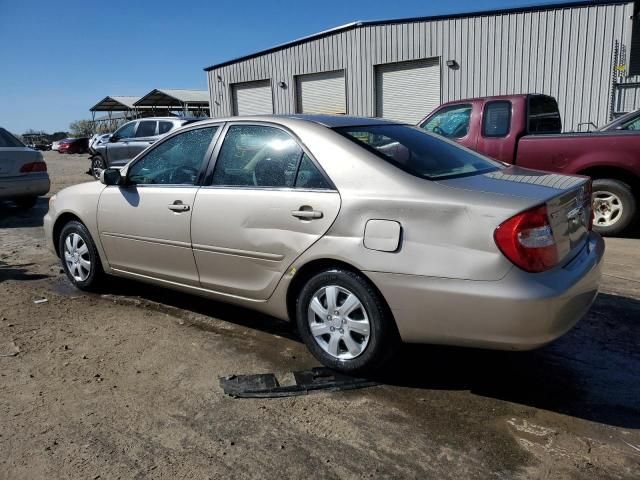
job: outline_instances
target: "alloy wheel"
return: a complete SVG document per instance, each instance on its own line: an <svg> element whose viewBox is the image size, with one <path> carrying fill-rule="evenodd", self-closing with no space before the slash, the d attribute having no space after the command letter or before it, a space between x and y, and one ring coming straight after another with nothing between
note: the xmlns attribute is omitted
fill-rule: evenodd
<svg viewBox="0 0 640 480"><path fill-rule="evenodd" d="M613 225L621 218L623 211L623 204L620 198L615 193L604 191L595 191L593 195L594 225L601 227L608 227Z"/></svg>

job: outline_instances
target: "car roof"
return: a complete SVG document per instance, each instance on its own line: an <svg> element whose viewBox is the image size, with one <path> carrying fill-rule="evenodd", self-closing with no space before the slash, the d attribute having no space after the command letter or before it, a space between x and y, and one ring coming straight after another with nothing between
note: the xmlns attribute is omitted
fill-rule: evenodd
<svg viewBox="0 0 640 480"><path fill-rule="evenodd" d="M400 125L400 122L378 118L362 117L339 115L317 114L288 114L284 115L268 115L238 116L219 118L201 119L205 122L212 123L238 121L269 122L280 123L284 124L289 123L306 122L315 123L330 128L334 128L354 126L381 125Z"/></svg>

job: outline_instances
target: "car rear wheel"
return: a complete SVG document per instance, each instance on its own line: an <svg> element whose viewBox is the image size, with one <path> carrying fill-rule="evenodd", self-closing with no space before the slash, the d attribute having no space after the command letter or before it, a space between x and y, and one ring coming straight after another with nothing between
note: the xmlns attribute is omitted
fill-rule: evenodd
<svg viewBox="0 0 640 480"><path fill-rule="evenodd" d="M81 223L77 221L70 221L62 229L59 239L59 249L60 255L65 272L70 281L78 288L82 290L93 290L98 286L104 275L99 256L95 245L86 227Z"/></svg>
<svg viewBox="0 0 640 480"><path fill-rule="evenodd" d="M100 174L106 167L105 163L103 159L100 155L92 156L91 163L91 172L95 179L98 180L100 179Z"/></svg>
<svg viewBox="0 0 640 480"><path fill-rule="evenodd" d="M14 200L14 202L19 208L28 209L34 207L37 202L37 197L23 197L25 198L21 198Z"/></svg>
<svg viewBox="0 0 640 480"><path fill-rule="evenodd" d="M370 372L379 367L389 359L396 349L399 339L395 324L384 301L368 280L358 273L342 269L331 269L319 273L310 278L301 290L297 300L296 311L297 327L305 343L313 355L327 367L349 374Z"/></svg>
<svg viewBox="0 0 640 480"><path fill-rule="evenodd" d="M603 236L612 236L620 234L630 226L635 216L636 208L636 200L630 186L625 183L618 180L610 179L595 179L593 182L593 189L594 229Z"/></svg>

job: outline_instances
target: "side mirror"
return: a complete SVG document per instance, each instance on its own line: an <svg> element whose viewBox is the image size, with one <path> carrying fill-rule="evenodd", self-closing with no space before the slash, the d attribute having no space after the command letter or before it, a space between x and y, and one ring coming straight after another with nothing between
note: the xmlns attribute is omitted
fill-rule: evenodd
<svg viewBox="0 0 640 480"><path fill-rule="evenodd" d="M101 172L100 177L100 182L107 186L116 185L120 185L122 181L120 170L112 168L107 168Z"/></svg>

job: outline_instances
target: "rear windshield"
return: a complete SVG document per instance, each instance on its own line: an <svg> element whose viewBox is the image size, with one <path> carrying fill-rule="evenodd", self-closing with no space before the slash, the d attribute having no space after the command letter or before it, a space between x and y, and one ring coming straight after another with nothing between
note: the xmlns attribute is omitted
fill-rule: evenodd
<svg viewBox="0 0 640 480"><path fill-rule="evenodd" d="M0 148L5 147L24 147L24 144L7 131L4 129L0 128Z"/></svg>
<svg viewBox="0 0 640 480"><path fill-rule="evenodd" d="M340 133L398 167L418 177L430 179L438 179L478 174L493 171L502 167L501 163L489 159L449 141L425 132L418 128L406 125L383 125L343 127L334 129Z"/></svg>
<svg viewBox="0 0 640 480"><path fill-rule="evenodd" d="M557 104L554 98L546 96L530 96L528 106L528 134L555 134L560 133L562 128L560 115Z"/></svg>

